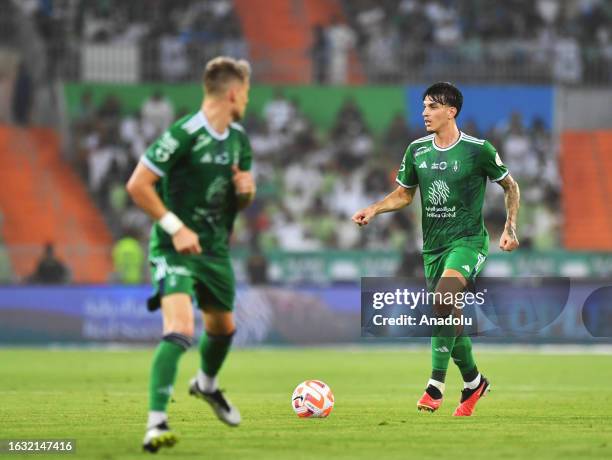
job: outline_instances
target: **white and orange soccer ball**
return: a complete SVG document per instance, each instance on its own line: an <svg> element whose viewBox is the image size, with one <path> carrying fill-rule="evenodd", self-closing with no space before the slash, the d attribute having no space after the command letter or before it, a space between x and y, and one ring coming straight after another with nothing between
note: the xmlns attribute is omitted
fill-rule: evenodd
<svg viewBox="0 0 612 460"><path fill-rule="evenodd" d="M299 384L295 389L292 396L292 408L299 417L304 418L325 418L330 414L334 406L334 396L329 386L319 380L308 380Z"/></svg>

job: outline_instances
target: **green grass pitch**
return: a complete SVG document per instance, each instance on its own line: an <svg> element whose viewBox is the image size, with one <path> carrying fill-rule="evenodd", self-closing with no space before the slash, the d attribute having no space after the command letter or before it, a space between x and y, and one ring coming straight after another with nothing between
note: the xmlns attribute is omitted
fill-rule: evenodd
<svg viewBox="0 0 612 460"><path fill-rule="evenodd" d="M414 405L421 394L429 372L429 354L426 349L364 348L273 349L235 350L230 356L220 380L229 397L241 408L243 425L232 429L219 423L204 403L187 396L187 382L198 366L198 356L193 350L184 356L169 411L171 425L180 439L174 448L157 453L159 458L210 459L424 459L516 459L612 458L612 357L608 355L484 352L477 354L479 366L491 380L492 390L479 404L474 418L452 418L459 395L461 378L452 364L447 381L446 400L437 414L417 413ZM140 452L146 414L147 382L152 350L98 350L0 349L0 438L72 438L78 442L75 455L46 455L42 458L117 459L141 459L151 455ZM290 395L300 381L311 378L321 379L330 385L336 397L336 407L328 419L297 419L290 406ZM15 454L0 454L6 458L25 458Z"/></svg>

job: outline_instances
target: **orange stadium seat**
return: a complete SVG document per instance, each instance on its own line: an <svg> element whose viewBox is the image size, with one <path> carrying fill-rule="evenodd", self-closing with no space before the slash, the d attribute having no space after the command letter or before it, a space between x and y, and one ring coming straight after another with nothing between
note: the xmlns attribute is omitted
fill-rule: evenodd
<svg viewBox="0 0 612 460"><path fill-rule="evenodd" d="M54 242L59 258L71 269L73 282L84 283L106 282L112 267L109 250L112 240L111 235L100 213L91 200L84 185L68 163L62 161L59 134L48 128L25 128L0 126L0 152L3 166L0 170L0 182L2 186L0 197L0 209L4 216L2 230L4 242L9 249L13 271L21 279L29 275L33 270L46 242Z"/></svg>
<svg viewBox="0 0 612 460"><path fill-rule="evenodd" d="M567 249L578 250L612 250L612 205L609 199L612 194L612 183L609 179L609 171L612 171L612 131L567 131L562 134L561 157L560 165L563 181L563 188L564 244Z"/></svg>

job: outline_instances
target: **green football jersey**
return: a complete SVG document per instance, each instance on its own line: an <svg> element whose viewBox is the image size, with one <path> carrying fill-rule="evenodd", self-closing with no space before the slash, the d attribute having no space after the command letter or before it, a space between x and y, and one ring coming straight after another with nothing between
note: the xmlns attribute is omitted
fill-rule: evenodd
<svg viewBox="0 0 612 460"><path fill-rule="evenodd" d="M502 180L509 173L496 150L488 141L479 139L460 133L459 140L447 148L440 148L435 143L433 134L416 140L410 144L406 151L396 179L399 185L408 188L419 186L422 208L423 254L435 253L447 248L460 239L467 244L488 250L488 234L483 221L482 212L487 178L494 182Z"/></svg>
<svg viewBox="0 0 612 460"><path fill-rule="evenodd" d="M177 215L187 226L198 234L203 254L213 256L229 256L229 239L238 210L235 190L232 180L232 166L237 165L242 171L251 170L252 153L249 141L242 127L234 122L222 133L217 133L209 124L203 112L199 111L177 121L158 138L147 150L141 159L144 164L161 178L157 184L157 191L166 207ZM171 237L156 222L152 228L150 242L150 255L154 256L166 250L174 251Z"/></svg>

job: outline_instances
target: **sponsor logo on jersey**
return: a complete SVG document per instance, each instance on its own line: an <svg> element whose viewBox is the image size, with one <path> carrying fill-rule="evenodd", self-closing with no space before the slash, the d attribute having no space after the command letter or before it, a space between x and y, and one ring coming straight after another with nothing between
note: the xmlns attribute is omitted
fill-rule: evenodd
<svg viewBox="0 0 612 460"><path fill-rule="evenodd" d="M456 159L453 164L452 170L454 171L452 172L458 172L459 168L459 163Z"/></svg>
<svg viewBox="0 0 612 460"><path fill-rule="evenodd" d="M438 163L434 162L433 164L432 162L431 169L434 170L444 170L448 167L447 162L440 162Z"/></svg>
<svg viewBox="0 0 612 460"><path fill-rule="evenodd" d="M435 180L430 186L428 192L428 197L429 201L432 205L437 206L443 205L447 202L450 195L450 189L444 180Z"/></svg>
<svg viewBox="0 0 612 460"><path fill-rule="evenodd" d="M496 155L495 159L496 165L501 166L503 166L503 163L498 153L496 151Z"/></svg>
<svg viewBox="0 0 612 460"><path fill-rule="evenodd" d="M420 147L416 150L414 155L415 157L428 152L432 150L431 147L432 146L423 146L421 147Z"/></svg>
<svg viewBox="0 0 612 460"><path fill-rule="evenodd" d="M417 167L420 169L427 168L427 165L425 161L424 161Z"/></svg>
<svg viewBox="0 0 612 460"><path fill-rule="evenodd" d="M214 155L210 152L205 152L200 159L200 163L211 163L223 165L226 165L230 163L232 157L228 151L222 151L224 152L214 154Z"/></svg>

